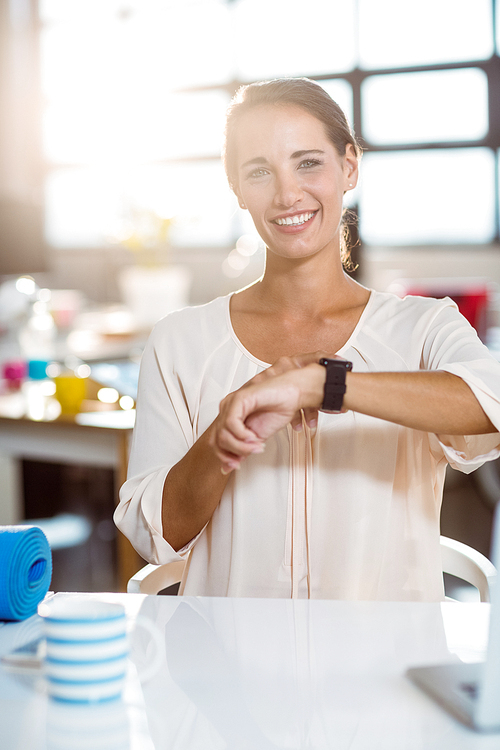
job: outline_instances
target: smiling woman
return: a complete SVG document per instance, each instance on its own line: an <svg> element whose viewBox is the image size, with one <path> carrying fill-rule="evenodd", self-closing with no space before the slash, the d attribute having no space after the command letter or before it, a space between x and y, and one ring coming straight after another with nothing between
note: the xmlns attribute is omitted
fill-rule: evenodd
<svg viewBox="0 0 500 750"><path fill-rule="evenodd" d="M262 181L268 172L265 168L271 166L264 155L255 155L246 162L241 152L248 153L250 144L253 149L259 146L258 134L266 132L260 121L267 116L266 124L271 124L283 108L295 108L295 117L288 118L288 123L293 122L297 127L302 119L303 129L310 132L296 135L301 144L316 139L326 147L326 152L320 148L311 148L288 152L287 156L296 163L295 168L310 173L320 172L328 155L328 166L340 157L348 156L353 173L352 179L348 180L346 191L356 187L357 175L357 161L361 156L361 150L342 110L320 85L315 85L308 80L304 86L304 79L285 79L273 81L273 85L259 84L241 88L233 99L227 114L224 149L222 156L229 184L237 196L241 207L247 207L238 188L246 184ZM349 251L347 243L348 234L344 230L341 234L341 248L343 264L349 269ZM261 146L269 148L274 160L276 154L275 145L282 147L280 126L276 122L275 136L280 142L276 144L266 143ZM299 222L294 217L288 215L278 219L278 223L287 224ZM240 155L241 167L246 173L238 174L237 160ZM252 115L245 119L246 114Z"/></svg>
<svg viewBox="0 0 500 750"><path fill-rule="evenodd" d="M338 255L343 209L343 195L357 183L358 160L352 144L345 146L341 155L329 139L322 122L302 108L295 106L260 105L240 118L234 145L238 167L233 188L241 206L248 209L255 225L269 252L283 256L305 256L320 250Z"/></svg>
<svg viewBox="0 0 500 750"><path fill-rule="evenodd" d="M446 465L467 472L500 455L500 368L450 299L401 298L362 287L344 271L341 248L344 195L357 184L360 151L341 111L320 86L306 79L283 79L242 87L229 109L226 131L225 164L229 182L241 206L248 210L266 246L266 265L262 278L238 292L201 306L173 312L156 325L143 355L137 404L137 418L127 480L121 490L115 521L145 559L157 563L188 559L180 591L185 594L437 601L444 597L439 544L439 518Z"/></svg>

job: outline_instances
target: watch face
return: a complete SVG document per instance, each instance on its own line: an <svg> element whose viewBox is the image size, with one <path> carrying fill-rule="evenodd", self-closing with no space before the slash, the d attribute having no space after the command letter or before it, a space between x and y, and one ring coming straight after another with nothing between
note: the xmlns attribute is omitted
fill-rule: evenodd
<svg viewBox="0 0 500 750"><path fill-rule="evenodd" d="M344 359L334 359L320 358L319 364L323 365L326 367L336 367L350 371L352 370L352 362Z"/></svg>

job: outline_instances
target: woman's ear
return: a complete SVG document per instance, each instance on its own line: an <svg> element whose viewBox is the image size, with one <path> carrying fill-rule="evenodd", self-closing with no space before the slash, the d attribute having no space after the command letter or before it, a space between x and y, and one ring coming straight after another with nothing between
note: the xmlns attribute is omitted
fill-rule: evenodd
<svg viewBox="0 0 500 750"><path fill-rule="evenodd" d="M234 187L233 190L235 194L238 201L238 203L241 209L246 209L246 205L245 205L237 187Z"/></svg>
<svg viewBox="0 0 500 750"><path fill-rule="evenodd" d="M352 190L357 185L359 170L359 161L353 146L350 142L346 147L346 152L344 158L344 176L345 180L344 191Z"/></svg>

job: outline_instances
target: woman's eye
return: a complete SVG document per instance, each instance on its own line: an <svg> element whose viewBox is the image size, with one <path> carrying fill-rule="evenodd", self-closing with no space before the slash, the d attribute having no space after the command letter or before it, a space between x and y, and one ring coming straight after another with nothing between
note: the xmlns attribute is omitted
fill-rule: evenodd
<svg viewBox="0 0 500 750"><path fill-rule="evenodd" d="M251 178L257 178L263 176L267 174L267 171L261 168L257 169L256 169L249 173L248 177Z"/></svg>
<svg viewBox="0 0 500 750"><path fill-rule="evenodd" d="M318 160L314 159L308 159L300 163L300 168L309 168L317 166L321 164L322 163Z"/></svg>

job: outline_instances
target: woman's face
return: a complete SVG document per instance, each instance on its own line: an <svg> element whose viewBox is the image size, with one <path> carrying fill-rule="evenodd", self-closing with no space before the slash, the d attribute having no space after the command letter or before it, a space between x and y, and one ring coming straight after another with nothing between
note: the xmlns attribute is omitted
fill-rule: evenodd
<svg viewBox="0 0 500 750"><path fill-rule="evenodd" d="M235 140L237 175L235 192L241 205L249 210L258 232L270 251L280 256L291 258L309 257L329 246L339 251L343 193L356 185L358 170L358 163L352 146L348 145L345 156L340 156L328 137L323 123L301 107L264 105L255 107L240 118Z"/></svg>

